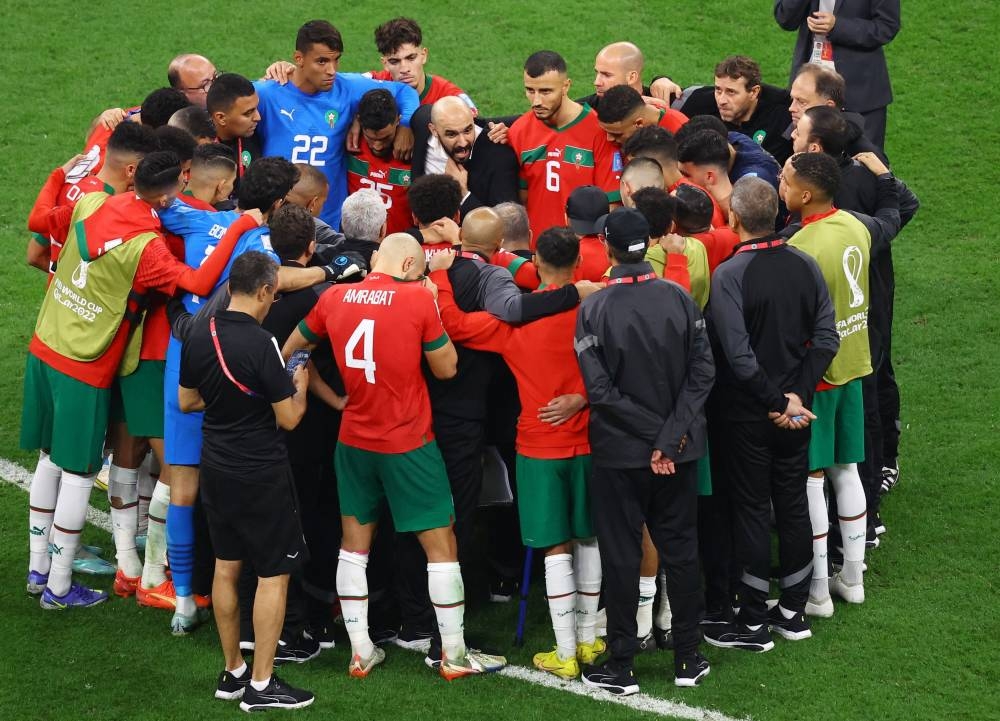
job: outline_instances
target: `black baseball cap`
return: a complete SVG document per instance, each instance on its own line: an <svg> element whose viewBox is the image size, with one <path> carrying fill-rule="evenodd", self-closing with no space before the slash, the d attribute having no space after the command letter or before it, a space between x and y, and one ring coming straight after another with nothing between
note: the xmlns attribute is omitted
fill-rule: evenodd
<svg viewBox="0 0 1000 721"><path fill-rule="evenodd" d="M603 235L608 244L617 249L624 252L635 252L646 249L649 241L650 233L649 225L643 214L634 208L622 208L614 209L603 221Z"/></svg>
<svg viewBox="0 0 1000 721"><path fill-rule="evenodd" d="M567 201L565 210L571 228L576 234L582 236L602 233L603 223L597 223L609 213L609 204L606 193L599 187L592 185L586 185L575 188Z"/></svg>

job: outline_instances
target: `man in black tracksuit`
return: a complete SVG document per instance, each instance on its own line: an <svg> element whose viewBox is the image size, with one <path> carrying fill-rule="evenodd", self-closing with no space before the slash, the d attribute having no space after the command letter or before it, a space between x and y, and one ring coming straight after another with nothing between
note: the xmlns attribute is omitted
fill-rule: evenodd
<svg viewBox="0 0 1000 721"><path fill-rule="evenodd" d="M703 407L714 380L714 366L703 319L695 302L679 285L658 278L644 258L649 239L649 226L641 212L624 207L610 213L603 228L612 267L608 287L583 301L578 314L575 345L591 408L590 437L593 466L590 494L603 569L610 661L583 671L583 683L623 695L639 691L631 664L637 649L637 593L644 522L666 568L668 595L673 617L675 685L696 686L709 672L708 662L699 654L697 625L702 603L698 565L697 530L696 462L705 452L705 421Z"/></svg>
<svg viewBox="0 0 1000 721"><path fill-rule="evenodd" d="M817 262L772 233L779 203L774 188L761 178L745 177L736 183L731 200L730 222L742 241L713 274L711 300L705 312L719 375L710 401L722 432L713 435L713 456L718 459L730 490L733 525L733 553L741 576L737 592L740 610L735 622L704 625L705 640L713 645L765 652L774 646L767 626L788 639L799 640L812 635L804 611L812 575L812 529L803 477L808 473L809 421L813 390L839 348L832 303ZM766 607L770 582L770 510L772 503L777 523L780 554L780 602L769 614Z"/></svg>

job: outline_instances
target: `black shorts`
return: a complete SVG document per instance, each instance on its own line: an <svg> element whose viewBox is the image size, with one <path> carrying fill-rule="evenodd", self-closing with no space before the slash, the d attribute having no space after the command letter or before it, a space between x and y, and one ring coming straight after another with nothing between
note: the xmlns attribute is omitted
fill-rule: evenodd
<svg viewBox="0 0 1000 721"><path fill-rule="evenodd" d="M205 465L200 468L200 490L216 558L229 561L250 560L260 578L292 573L300 568L307 558L308 553L301 526L290 465L285 463L248 473L235 473Z"/></svg>

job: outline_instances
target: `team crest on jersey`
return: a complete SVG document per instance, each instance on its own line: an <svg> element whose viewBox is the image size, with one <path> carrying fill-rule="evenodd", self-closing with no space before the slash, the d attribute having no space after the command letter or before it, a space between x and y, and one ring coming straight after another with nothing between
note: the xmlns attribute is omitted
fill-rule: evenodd
<svg viewBox="0 0 1000 721"><path fill-rule="evenodd" d="M85 288L87 282L89 263L88 261L81 260L78 266L72 275L71 280L72 284L77 288L81 290Z"/></svg>
<svg viewBox="0 0 1000 721"><path fill-rule="evenodd" d="M762 129L755 132L752 137L752 138L756 144L761 145L766 137L767 131Z"/></svg>
<svg viewBox="0 0 1000 721"><path fill-rule="evenodd" d="M244 168L249 167L252 161L251 154L248 150L243 150L241 154L241 162Z"/></svg>
<svg viewBox="0 0 1000 721"><path fill-rule="evenodd" d="M324 117L330 128L334 127L339 117L338 111L334 109L331 109L326 112Z"/></svg>

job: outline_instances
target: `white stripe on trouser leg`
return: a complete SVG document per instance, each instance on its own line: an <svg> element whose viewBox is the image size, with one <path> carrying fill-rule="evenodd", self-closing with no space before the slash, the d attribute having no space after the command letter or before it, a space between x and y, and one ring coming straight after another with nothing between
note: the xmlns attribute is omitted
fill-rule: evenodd
<svg viewBox="0 0 1000 721"><path fill-rule="evenodd" d="M80 535L86 516L90 494L97 474L82 476L64 471L61 478L51 534L52 560L48 583L49 591L57 596L64 596L70 588L73 559L80 544Z"/></svg>
<svg viewBox="0 0 1000 721"><path fill-rule="evenodd" d="M574 573L576 584L576 622L577 644L593 644L596 639L596 618L600 597L602 574L599 548L596 538L576 541L574 551Z"/></svg>

